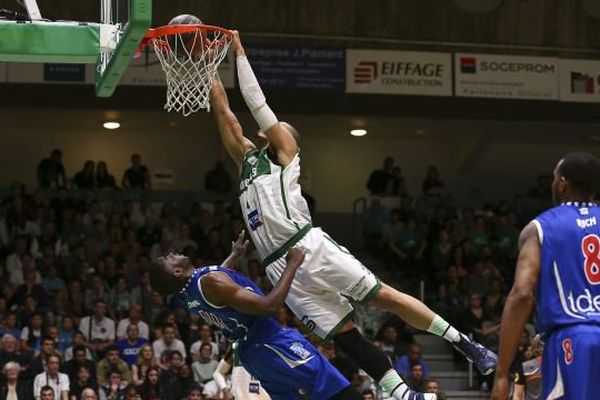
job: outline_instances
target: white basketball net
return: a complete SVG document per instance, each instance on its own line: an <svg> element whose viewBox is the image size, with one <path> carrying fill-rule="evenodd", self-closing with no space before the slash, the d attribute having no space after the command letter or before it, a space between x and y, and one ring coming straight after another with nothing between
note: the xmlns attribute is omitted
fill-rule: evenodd
<svg viewBox="0 0 600 400"><path fill-rule="evenodd" d="M201 110L210 111L210 98L209 94L213 80L217 74L217 68L226 55L232 39L231 35L217 30L200 28L188 33L179 33L160 36L149 41L153 47L165 73L167 86L166 102L164 106L164 110L180 112L186 116Z"/></svg>

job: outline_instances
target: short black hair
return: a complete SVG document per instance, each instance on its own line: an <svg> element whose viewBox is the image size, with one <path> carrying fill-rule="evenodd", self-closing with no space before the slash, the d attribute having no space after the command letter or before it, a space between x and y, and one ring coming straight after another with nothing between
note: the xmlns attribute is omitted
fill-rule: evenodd
<svg viewBox="0 0 600 400"><path fill-rule="evenodd" d="M54 395L54 391L53 387L49 386L50 385L46 385L41 388L40 393L44 393L49 391L53 393Z"/></svg>
<svg viewBox="0 0 600 400"><path fill-rule="evenodd" d="M151 265L149 268L149 275L151 287L157 292L165 296L171 295L179 292L183 288L183 284L172 275L165 271L163 267L159 265Z"/></svg>
<svg viewBox="0 0 600 400"><path fill-rule="evenodd" d="M589 153L581 152L573 152L564 156L558 168L558 172L570 185L576 191L588 195L594 195L600 187L600 163L598 159Z"/></svg>

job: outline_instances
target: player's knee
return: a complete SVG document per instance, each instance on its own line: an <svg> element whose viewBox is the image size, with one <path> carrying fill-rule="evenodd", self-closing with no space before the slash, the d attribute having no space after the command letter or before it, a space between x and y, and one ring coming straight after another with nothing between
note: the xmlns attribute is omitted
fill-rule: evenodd
<svg viewBox="0 0 600 400"><path fill-rule="evenodd" d="M403 306L403 294L388 285L384 284L383 285L377 294L370 302L370 304L382 310L389 311L396 310L399 306Z"/></svg>

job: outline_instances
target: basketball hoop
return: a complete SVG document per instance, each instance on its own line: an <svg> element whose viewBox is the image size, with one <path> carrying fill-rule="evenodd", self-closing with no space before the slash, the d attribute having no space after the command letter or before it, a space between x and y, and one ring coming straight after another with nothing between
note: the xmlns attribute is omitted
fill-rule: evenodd
<svg viewBox="0 0 600 400"><path fill-rule="evenodd" d="M225 28L207 25L169 25L149 30L142 45L152 46L166 76L167 92L164 110L180 112L185 116L204 109L210 111L210 98L209 93L219 65L226 55L232 41L233 33Z"/></svg>

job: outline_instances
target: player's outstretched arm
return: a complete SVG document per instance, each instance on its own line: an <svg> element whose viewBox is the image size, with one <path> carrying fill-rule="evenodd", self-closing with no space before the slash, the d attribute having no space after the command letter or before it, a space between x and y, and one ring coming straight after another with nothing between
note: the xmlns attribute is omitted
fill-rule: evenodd
<svg viewBox="0 0 600 400"><path fill-rule="evenodd" d="M240 89L243 97L249 109L260 128L265 134L269 142L275 149L279 162L284 166L288 165L297 153L298 145L289 125L284 123L280 123L268 104L246 56L245 51L241 43L238 32L234 31L233 43L232 43L236 56L236 62Z"/></svg>
<svg viewBox="0 0 600 400"><path fill-rule="evenodd" d="M255 148L254 144L243 135L243 131L237 118L230 108L226 92L224 87L218 75L213 82L210 93L212 110L217 122L220 135L223 143L233 160L240 170L244 155L249 151Z"/></svg>
<svg viewBox="0 0 600 400"><path fill-rule="evenodd" d="M249 244L249 240L244 240L245 236L245 230L242 230L238 236L237 240L234 242L232 242L232 249L230 254L225 261L221 264L222 266L230 269L234 269L238 259L245 254Z"/></svg>
<svg viewBox="0 0 600 400"><path fill-rule="evenodd" d="M519 240L520 253L517 262L515 280L511 291L506 301L502 316L500 336L499 356L491 399L496 400L504 400L508 398L509 388L508 374L520 337L534 307L535 301L535 293L539 277L540 267L540 243L538 237L537 227L531 222L521 233Z"/></svg>
<svg viewBox="0 0 600 400"><path fill-rule="evenodd" d="M284 303L292 283L295 273L302 263L305 255L304 251L298 248L294 248L289 251L286 259L287 265L279 281L273 288L270 293L265 296L259 295L235 283L227 274L216 272L208 274L201 279L202 292L211 303L217 305L227 305L240 312L252 315L270 315L275 314Z"/></svg>

